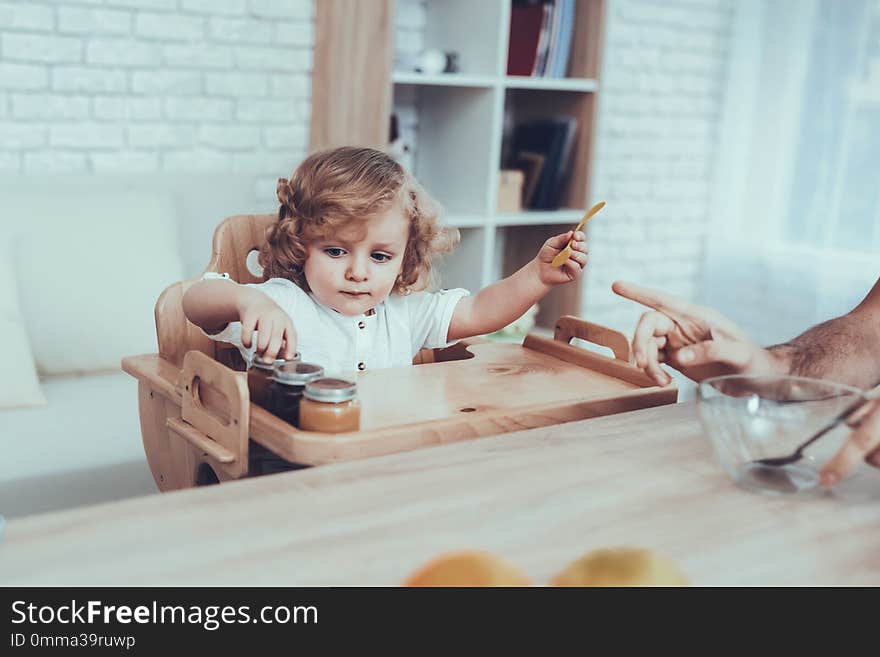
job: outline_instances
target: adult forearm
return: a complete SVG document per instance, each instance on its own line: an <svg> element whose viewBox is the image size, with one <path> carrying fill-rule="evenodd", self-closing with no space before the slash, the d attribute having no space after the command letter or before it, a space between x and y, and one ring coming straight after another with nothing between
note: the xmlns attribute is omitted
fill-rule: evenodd
<svg viewBox="0 0 880 657"><path fill-rule="evenodd" d="M880 332L874 318L852 313L819 324L786 343L770 347L770 352L787 365L788 372L793 375L828 379L864 388L872 387L880 383Z"/></svg>

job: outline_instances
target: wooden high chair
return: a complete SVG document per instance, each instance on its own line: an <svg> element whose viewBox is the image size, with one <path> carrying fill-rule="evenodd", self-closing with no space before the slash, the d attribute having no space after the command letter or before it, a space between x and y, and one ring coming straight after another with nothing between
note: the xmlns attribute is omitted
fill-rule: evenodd
<svg viewBox="0 0 880 657"><path fill-rule="evenodd" d="M299 430L250 401L244 363L236 347L210 339L184 317L181 297L196 279L172 284L160 296L154 309L159 353L126 357L121 368L138 379L140 425L147 459L159 489L164 491L221 482L258 474L254 467L257 452L280 457L289 463L310 466L377 455L675 402L678 394L674 386L658 387L631 362L629 342L622 333L570 316L560 318L553 339L529 334L521 345L493 343L478 339L466 340L446 349L420 351L414 360L418 367L395 368L355 374L363 411L360 431L330 434ZM249 256L253 262L276 215L236 215L221 222L214 234L212 256L206 271L225 273L240 284L263 281L248 269ZM609 348L615 356L609 357L569 345L574 337Z"/></svg>

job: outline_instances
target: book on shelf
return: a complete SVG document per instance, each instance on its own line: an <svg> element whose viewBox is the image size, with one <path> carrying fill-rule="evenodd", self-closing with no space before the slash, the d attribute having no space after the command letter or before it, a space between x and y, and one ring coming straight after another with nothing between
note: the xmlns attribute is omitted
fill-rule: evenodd
<svg viewBox="0 0 880 657"><path fill-rule="evenodd" d="M512 156L518 168L522 168L526 177L524 206L533 209L553 210L560 206L563 187L568 171L577 128L577 120L572 117L556 117L525 122L516 126L513 137ZM535 161L536 157L543 157L536 181L529 181L529 170L523 165L524 161Z"/></svg>
<svg viewBox="0 0 880 657"><path fill-rule="evenodd" d="M512 168L518 169L523 172L524 178L521 203L522 207L530 208L533 202L538 183L543 169L545 158L543 154L530 151L520 151L517 155L516 159L512 162Z"/></svg>
<svg viewBox="0 0 880 657"><path fill-rule="evenodd" d="M531 75L536 66L543 21L544 11L543 5L537 4L515 4L511 10L508 53L508 75L527 76Z"/></svg>
<svg viewBox="0 0 880 657"><path fill-rule="evenodd" d="M569 60L575 15L575 0L515 0L511 10L508 46L508 75L544 77L565 77Z"/></svg>
<svg viewBox="0 0 880 657"><path fill-rule="evenodd" d="M543 77L547 77L552 76L553 67L557 66L555 62L558 57L559 41L561 28L560 23L562 14L561 7L558 0L549 6L549 35L546 56L544 60L544 64L538 74Z"/></svg>
<svg viewBox="0 0 880 657"><path fill-rule="evenodd" d="M549 50L550 34L552 22L553 6L552 2L541 5L542 9L542 23L538 47L537 48L537 57L532 71L531 76L541 77L545 68Z"/></svg>
<svg viewBox="0 0 880 657"><path fill-rule="evenodd" d="M552 77L562 78L567 75L572 42L574 30L575 12L575 0L556 0L560 4L558 9L560 16L559 35L553 61L553 66L549 74Z"/></svg>

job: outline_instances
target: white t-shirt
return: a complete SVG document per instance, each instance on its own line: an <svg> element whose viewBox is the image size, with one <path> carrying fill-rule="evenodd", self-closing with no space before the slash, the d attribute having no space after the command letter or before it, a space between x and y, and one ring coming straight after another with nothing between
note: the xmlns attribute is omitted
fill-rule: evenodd
<svg viewBox="0 0 880 657"><path fill-rule="evenodd" d="M467 290L459 288L434 292L422 292L406 295L392 294L368 315L346 316L322 304L290 280L281 278L273 278L263 283L247 285L263 292L278 304L292 319L298 338L297 348L303 361L323 366L327 374L347 375L370 369L411 365L414 355L422 348L443 348L457 341L447 341L448 328L456 305L462 297L469 295ZM238 347L247 362L252 356L255 348L246 349L241 342L241 322L231 322L220 333L207 335L216 340L230 343Z"/></svg>

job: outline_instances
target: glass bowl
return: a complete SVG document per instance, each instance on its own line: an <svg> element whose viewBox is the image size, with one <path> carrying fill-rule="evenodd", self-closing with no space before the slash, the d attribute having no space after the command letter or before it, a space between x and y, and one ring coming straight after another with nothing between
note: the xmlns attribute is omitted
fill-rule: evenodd
<svg viewBox="0 0 880 657"><path fill-rule="evenodd" d="M783 457L794 454L799 446L842 414L865 399L863 390L826 380L788 376L729 375L706 379L698 387L698 411L705 433L712 443L717 460L732 479L746 489L773 495L794 494L818 487L820 469L836 452L851 432L843 422L804 449L800 458L788 464L775 466L760 464L758 460Z"/></svg>

